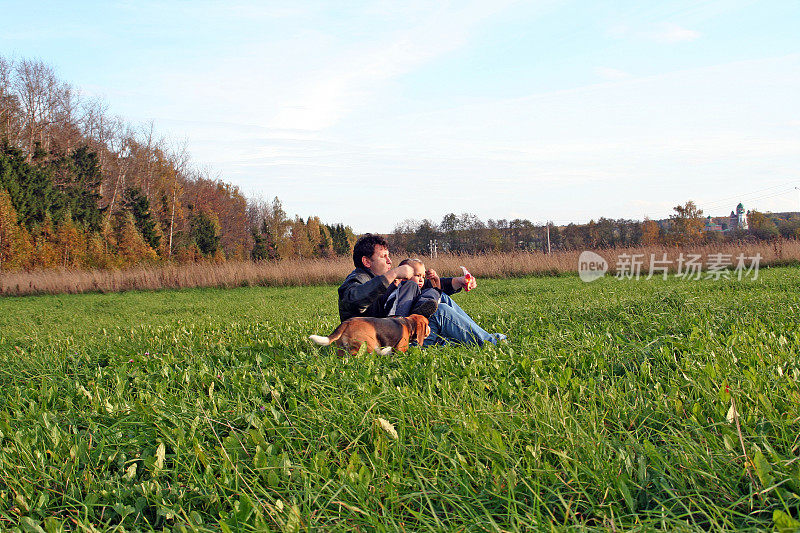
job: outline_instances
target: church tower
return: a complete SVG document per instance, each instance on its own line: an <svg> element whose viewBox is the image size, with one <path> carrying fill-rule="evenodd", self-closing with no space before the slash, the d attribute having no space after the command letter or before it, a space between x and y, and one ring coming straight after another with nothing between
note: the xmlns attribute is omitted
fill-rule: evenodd
<svg viewBox="0 0 800 533"><path fill-rule="evenodd" d="M742 203L740 202L737 206L736 210L737 220L737 228L741 230L748 230L748 225L745 211Z"/></svg>

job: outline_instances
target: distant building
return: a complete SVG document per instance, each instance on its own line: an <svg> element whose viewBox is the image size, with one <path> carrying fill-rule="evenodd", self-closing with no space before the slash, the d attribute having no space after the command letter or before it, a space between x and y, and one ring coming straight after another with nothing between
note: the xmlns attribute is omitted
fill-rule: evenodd
<svg viewBox="0 0 800 533"><path fill-rule="evenodd" d="M736 208L736 212L732 211L729 217L729 221L728 228L729 231L746 230L748 229L748 225L745 211L742 203L739 203Z"/></svg>
<svg viewBox="0 0 800 533"><path fill-rule="evenodd" d="M724 231L722 226L712 220L711 216L708 216L704 227L704 231L709 232L716 232L721 233Z"/></svg>
<svg viewBox="0 0 800 533"><path fill-rule="evenodd" d="M723 233L734 232L748 229L747 215L742 203L739 203L734 211L732 211L728 217L714 217L708 216L704 227L704 231L709 232L718 232Z"/></svg>

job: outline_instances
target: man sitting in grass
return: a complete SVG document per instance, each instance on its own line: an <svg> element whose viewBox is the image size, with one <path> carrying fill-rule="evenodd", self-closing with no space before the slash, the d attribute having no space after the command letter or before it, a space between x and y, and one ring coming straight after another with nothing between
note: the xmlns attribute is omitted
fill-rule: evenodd
<svg viewBox="0 0 800 533"><path fill-rule="evenodd" d="M387 241L378 235L366 234L355 243L353 254L355 270L349 274L338 290L339 298L339 313L342 321L358 316L377 317L387 317L386 304L388 298L396 288L394 281L411 279L414 275L414 269L409 263L392 268ZM410 314L417 313L429 316L431 335L423 341L425 345L456 343L466 345L482 345L488 343L496 344L506 338L502 333L490 334L476 324L474 320L449 297L467 286L467 282L463 276L451 278L440 278L441 298L432 315L431 309L411 308ZM477 283L472 278L470 289ZM432 271L433 275L428 277L439 277Z"/></svg>

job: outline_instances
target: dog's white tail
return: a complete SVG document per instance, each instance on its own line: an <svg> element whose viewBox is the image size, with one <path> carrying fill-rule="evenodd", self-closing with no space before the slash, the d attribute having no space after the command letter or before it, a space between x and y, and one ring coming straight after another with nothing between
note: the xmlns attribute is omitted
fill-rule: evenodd
<svg viewBox="0 0 800 533"><path fill-rule="evenodd" d="M376 352L380 355L387 355L392 352L392 347L390 346L386 346L388 347L378 348L377 347Z"/></svg>
<svg viewBox="0 0 800 533"><path fill-rule="evenodd" d="M313 335L309 335L309 339L315 343L322 346L327 346L331 344L331 341L329 337L323 336Z"/></svg>

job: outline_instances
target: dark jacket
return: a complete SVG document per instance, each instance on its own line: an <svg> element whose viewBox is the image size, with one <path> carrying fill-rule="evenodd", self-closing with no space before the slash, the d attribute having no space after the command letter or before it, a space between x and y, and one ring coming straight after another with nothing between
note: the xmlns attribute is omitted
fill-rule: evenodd
<svg viewBox="0 0 800 533"><path fill-rule="evenodd" d="M370 270L362 268L357 268L347 276L343 284L338 288L339 300L339 314L342 322L350 318L358 316L383 317L381 301L384 301L388 289L391 284L384 275L375 277Z"/></svg>
<svg viewBox="0 0 800 533"><path fill-rule="evenodd" d="M376 276L369 270L362 268L357 268L347 276L343 283L338 289L340 318L342 322L353 317L362 316L382 318L386 316L384 306L386 299L396 288L394 284L389 282L384 275ZM452 278L440 278L443 293L451 295L461 290L454 290L452 284ZM423 289L430 287L431 282L427 281Z"/></svg>

